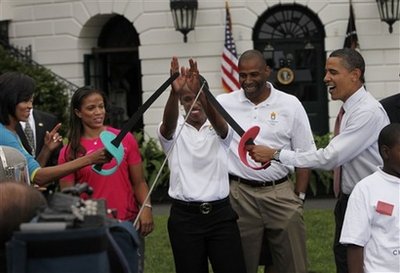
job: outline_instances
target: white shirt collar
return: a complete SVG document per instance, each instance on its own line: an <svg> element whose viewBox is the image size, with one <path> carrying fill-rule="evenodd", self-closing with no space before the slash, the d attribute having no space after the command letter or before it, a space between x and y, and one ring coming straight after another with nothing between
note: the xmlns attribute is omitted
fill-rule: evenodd
<svg viewBox="0 0 400 273"><path fill-rule="evenodd" d="M358 89L355 93L350 96L343 105L343 108L345 111L346 112L350 109L355 105L356 105L361 98L365 96L367 91L365 89L363 85L362 87Z"/></svg>
<svg viewBox="0 0 400 273"><path fill-rule="evenodd" d="M271 83L267 81L266 84L269 85L271 91L270 94L267 99L260 103L259 105L261 106L272 103L274 99L275 95L274 94L276 93L276 89L274 87ZM241 87L241 93L240 91L239 98L240 102L244 102L247 101L252 104L255 104L245 96L245 93L243 89Z"/></svg>

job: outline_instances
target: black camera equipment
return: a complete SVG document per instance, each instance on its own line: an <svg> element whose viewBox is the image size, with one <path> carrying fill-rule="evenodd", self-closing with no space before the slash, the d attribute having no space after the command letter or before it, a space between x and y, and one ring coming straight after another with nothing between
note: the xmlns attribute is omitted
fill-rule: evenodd
<svg viewBox="0 0 400 273"><path fill-rule="evenodd" d="M112 224L114 220L107 217L106 201L103 199L91 200L93 199L84 200L80 198L81 194L85 193L90 197L94 190L86 183L79 183L74 186L65 189L61 192L55 192L47 197L48 207L43 212L39 213L35 221L28 223L21 224L21 230L39 229L43 228L49 230L53 228L59 228L63 229L72 228L95 227L99 227Z"/></svg>
<svg viewBox="0 0 400 273"><path fill-rule="evenodd" d="M81 199L80 194L85 193L90 196L93 191L86 183L81 183L60 192L53 193L47 197L48 207L38 214L31 222L20 224L20 231L14 233L13 237L7 244L7 263L8 273L24 272L29 273L92 273L137 273L138 263L138 252L139 240L138 235L131 222L123 222L107 217L106 200Z"/></svg>

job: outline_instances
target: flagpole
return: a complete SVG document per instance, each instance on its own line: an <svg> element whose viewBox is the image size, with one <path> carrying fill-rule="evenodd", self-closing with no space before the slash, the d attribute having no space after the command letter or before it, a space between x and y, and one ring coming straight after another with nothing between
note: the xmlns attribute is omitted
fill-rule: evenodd
<svg viewBox="0 0 400 273"><path fill-rule="evenodd" d="M229 9L229 5L228 1L225 1L225 4L226 16L228 12L230 13ZM229 22L229 28L232 29L231 19Z"/></svg>

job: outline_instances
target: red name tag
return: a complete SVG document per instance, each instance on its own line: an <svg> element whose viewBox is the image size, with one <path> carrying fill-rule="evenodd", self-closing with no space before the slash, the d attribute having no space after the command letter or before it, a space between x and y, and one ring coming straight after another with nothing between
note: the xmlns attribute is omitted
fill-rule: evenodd
<svg viewBox="0 0 400 273"><path fill-rule="evenodd" d="M376 212L378 212L378 213L391 216L393 211L394 205L380 201L377 202Z"/></svg>

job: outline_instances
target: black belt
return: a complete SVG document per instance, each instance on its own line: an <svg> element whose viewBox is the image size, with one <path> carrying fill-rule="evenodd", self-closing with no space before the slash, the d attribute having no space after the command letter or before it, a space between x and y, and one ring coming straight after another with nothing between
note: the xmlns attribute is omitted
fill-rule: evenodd
<svg viewBox="0 0 400 273"><path fill-rule="evenodd" d="M223 207L230 205L229 198L230 197L226 197L226 198L214 201L206 202L189 202L176 199L172 199L172 205L186 210L193 213L208 214L212 211L217 209Z"/></svg>
<svg viewBox="0 0 400 273"><path fill-rule="evenodd" d="M274 181L258 181L245 179L234 175L229 174L229 179L232 180L237 181L240 183L241 183L254 187L266 187L280 184L288 180L288 176L286 176Z"/></svg>

